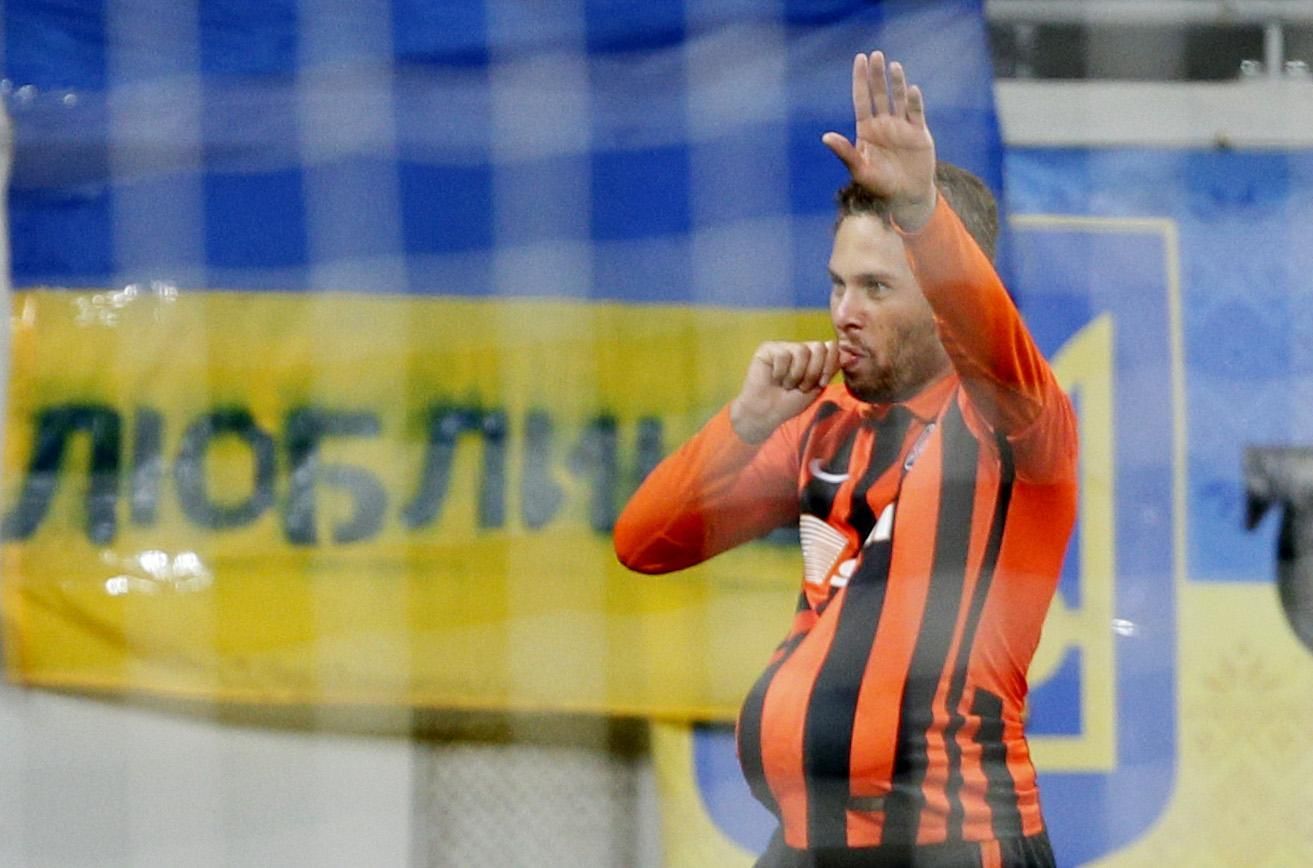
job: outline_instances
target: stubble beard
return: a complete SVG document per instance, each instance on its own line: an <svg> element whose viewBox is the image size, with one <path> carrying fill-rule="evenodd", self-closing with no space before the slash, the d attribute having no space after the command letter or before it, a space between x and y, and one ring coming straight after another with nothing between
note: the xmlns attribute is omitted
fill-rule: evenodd
<svg viewBox="0 0 1313 868"><path fill-rule="evenodd" d="M868 368L857 372L858 377L844 372L845 384L849 392L866 403L889 404L910 399L945 371L949 363L934 325L932 321L918 326L902 330L888 343L893 348L883 364L873 356L867 356Z"/></svg>

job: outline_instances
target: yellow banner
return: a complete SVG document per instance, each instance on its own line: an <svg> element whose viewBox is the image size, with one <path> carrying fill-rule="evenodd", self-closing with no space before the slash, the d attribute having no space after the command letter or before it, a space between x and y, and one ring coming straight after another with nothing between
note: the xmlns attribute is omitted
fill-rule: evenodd
<svg viewBox="0 0 1313 868"><path fill-rule="evenodd" d="M12 376L5 445L3 597L8 675L23 683L261 701L402 703L435 706L605 711L669 718L730 718L789 618L799 564L790 541L763 541L673 577L637 577L616 564L608 530L641 475L734 395L754 346L764 335L796 340L828 334L823 312L768 312L546 301L369 297L349 294L179 293L165 287L133 287L117 292L26 291L15 295Z"/></svg>

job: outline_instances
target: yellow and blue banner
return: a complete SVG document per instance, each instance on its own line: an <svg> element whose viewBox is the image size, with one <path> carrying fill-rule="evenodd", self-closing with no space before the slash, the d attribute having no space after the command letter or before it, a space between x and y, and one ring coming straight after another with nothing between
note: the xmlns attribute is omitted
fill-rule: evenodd
<svg viewBox="0 0 1313 868"><path fill-rule="evenodd" d="M25 683L272 701L370 701L486 708L528 708L727 721L787 616L796 556L789 532L684 575L657 580L628 575L615 562L608 533L621 505L648 469L732 395L757 341L826 336L824 268L835 192L846 174L818 137L852 125L850 73L853 54L879 45L903 60L934 99L942 153L999 186L1001 153L979 0L751 4L735 0L493 2L352 4L275 1L257 10L221 2L160 12L130 3L92 3L77 21L35 3L7 8L4 54L17 144L12 190L15 331L3 482L7 671Z"/></svg>
<svg viewBox="0 0 1313 868"><path fill-rule="evenodd" d="M671 445L691 435L734 387L762 332L800 339L823 332L826 318L818 313L581 303L567 300L488 300L319 294L173 293L131 287L116 292L26 291L17 294L5 477L4 605L9 673L24 682L258 701L399 703L428 706L586 711L691 720L730 718L746 683L788 615L797 544L764 542L680 576L660 579L629 574L615 560L609 532L628 493Z"/></svg>

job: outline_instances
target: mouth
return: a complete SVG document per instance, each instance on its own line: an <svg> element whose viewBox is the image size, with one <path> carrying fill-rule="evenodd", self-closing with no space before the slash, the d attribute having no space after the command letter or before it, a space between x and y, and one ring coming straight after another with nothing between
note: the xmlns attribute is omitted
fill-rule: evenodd
<svg viewBox="0 0 1313 868"><path fill-rule="evenodd" d="M860 363L866 356L865 352L860 348L852 345L840 344L839 348L839 366L843 371L848 371Z"/></svg>

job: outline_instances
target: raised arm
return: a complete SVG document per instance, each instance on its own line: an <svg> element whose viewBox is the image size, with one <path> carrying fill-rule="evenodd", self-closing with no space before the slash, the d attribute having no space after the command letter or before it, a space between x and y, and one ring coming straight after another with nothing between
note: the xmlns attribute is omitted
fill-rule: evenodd
<svg viewBox="0 0 1313 868"><path fill-rule="evenodd" d="M894 223L902 234L910 266L935 315L940 338L982 422L1007 435L1017 448L1018 471L1035 476L1068 472L1075 453L1075 423L1070 405L991 264L936 187L935 145L927 123L923 95L918 87L908 84L904 69L896 62L888 65L888 82L883 54L857 55L853 67L853 94L856 131L855 142L831 131L822 140L846 165L855 181L889 203Z"/></svg>

